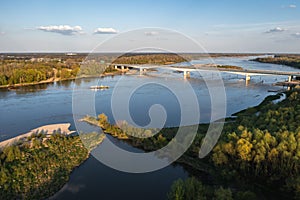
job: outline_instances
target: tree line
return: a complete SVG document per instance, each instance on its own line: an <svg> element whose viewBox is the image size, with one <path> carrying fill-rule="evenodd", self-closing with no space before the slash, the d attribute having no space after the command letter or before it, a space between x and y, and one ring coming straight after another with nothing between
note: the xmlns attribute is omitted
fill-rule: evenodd
<svg viewBox="0 0 300 200"><path fill-rule="evenodd" d="M300 56L298 55L275 55L274 57L270 57L258 58L254 59L254 61L265 63L271 63L275 64L291 66L291 67L300 68Z"/></svg>
<svg viewBox="0 0 300 200"><path fill-rule="evenodd" d="M239 114L236 122L228 126L226 126L222 137L214 149L210 157L213 164L223 172L228 179L237 177L241 180L249 180L249 182L259 182L270 188L276 188L287 193L292 192L298 199L300 196L300 173L300 128L299 124L300 114L300 93L297 91L287 93L287 98L281 102L277 104L270 102L259 108L245 111Z"/></svg>
<svg viewBox="0 0 300 200"><path fill-rule="evenodd" d="M0 85L9 85L38 82L47 80L52 78L53 79L57 78L61 79L65 79L75 77L78 72L79 68L79 63L70 61L66 62L51 61L39 62L35 61L17 60L2 60L0 63Z"/></svg>

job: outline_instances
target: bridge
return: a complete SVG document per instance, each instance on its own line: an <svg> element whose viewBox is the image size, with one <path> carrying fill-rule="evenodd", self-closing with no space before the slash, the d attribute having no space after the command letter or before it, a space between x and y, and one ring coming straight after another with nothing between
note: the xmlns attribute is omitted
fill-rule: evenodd
<svg viewBox="0 0 300 200"><path fill-rule="evenodd" d="M252 75L253 76L258 76L256 75L265 76L272 76L274 75L285 76L289 77L287 82L292 82L295 77L300 77L300 72L285 71L265 70L254 70L240 69L236 69L217 67L219 65L213 64L199 64L187 66L164 65L145 65L123 64L113 64L113 65L115 69L119 69L123 71L131 69L135 69L139 70L141 74L145 72L150 69L168 69L174 71L183 72L183 74L184 78L189 77L190 77L190 72L197 71L197 72L202 71L216 71L233 74L241 75L245 76L245 81L250 81Z"/></svg>

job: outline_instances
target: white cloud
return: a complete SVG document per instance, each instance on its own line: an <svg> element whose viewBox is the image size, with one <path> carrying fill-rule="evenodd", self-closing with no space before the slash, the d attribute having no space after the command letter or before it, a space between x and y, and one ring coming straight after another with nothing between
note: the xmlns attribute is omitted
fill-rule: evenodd
<svg viewBox="0 0 300 200"><path fill-rule="evenodd" d="M69 35L80 34L84 33L81 27L82 26L72 26L74 27L67 25L61 25L55 26L57 25L53 25L49 26L41 26L36 28L39 30L41 30L47 32L52 32L61 34L65 35Z"/></svg>
<svg viewBox="0 0 300 200"><path fill-rule="evenodd" d="M297 6L293 4L289 5L288 4L288 8L296 8Z"/></svg>
<svg viewBox="0 0 300 200"><path fill-rule="evenodd" d="M2 31L1 30L0 35L4 35L6 33Z"/></svg>
<svg viewBox="0 0 300 200"><path fill-rule="evenodd" d="M145 35L150 36L158 35L159 33L155 31L148 31L150 32L145 32Z"/></svg>
<svg viewBox="0 0 300 200"><path fill-rule="evenodd" d="M300 32L299 32L292 34L292 36L299 38L300 38Z"/></svg>
<svg viewBox="0 0 300 200"><path fill-rule="evenodd" d="M286 31L286 29L280 27L276 27L276 28L271 29L265 32L266 33L273 33Z"/></svg>
<svg viewBox="0 0 300 200"><path fill-rule="evenodd" d="M294 4L289 4L291 5L283 5L282 8L285 9L294 9L298 7Z"/></svg>
<svg viewBox="0 0 300 200"><path fill-rule="evenodd" d="M115 34L119 32L113 28L98 28L94 30L94 34Z"/></svg>

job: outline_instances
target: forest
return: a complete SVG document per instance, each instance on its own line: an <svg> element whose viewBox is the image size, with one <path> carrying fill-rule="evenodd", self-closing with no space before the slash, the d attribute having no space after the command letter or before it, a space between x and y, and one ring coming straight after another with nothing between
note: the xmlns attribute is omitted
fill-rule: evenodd
<svg viewBox="0 0 300 200"><path fill-rule="evenodd" d="M265 63L271 63L276 64L285 65L297 68L300 68L300 56L298 55L276 55L273 57L269 57L257 58L252 61L255 61Z"/></svg>
<svg viewBox="0 0 300 200"><path fill-rule="evenodd" d="M108 62L113 58L111 56L101 55L96 59L84 60L85 58L83 55L71 57L60 55L41 55L29 57L25 56L17 57L7 57L0 59L0 86L19 86L29 84L45 82L64 81L62 80L74 79L80 77L99 76L104 73L112 73L116 71L112 66L109 66L105 63Z"/></svg>
<svg viewBox="0 0 300 200"><path fill-rule="evenodd" d="M177 54L173 53L129 53L120 56L113 61L113 63L132 64L171 64L188 61L185 58Z"/></svg>
<svg viewBox="0 0 300 200"><path fill-rule="evenodd" d="M93 133L83 134L84 144L82 142L80 136L67 136L58 132L54 134L53 133L49 139L42 133L38 133L29 137L28 142L24 142L10 146L8 146L0 150L0 199L43 199L55 194L68 181L71 171L78 166L88 158L90 150L96 147L104 138L104 134Z"/></svg>
<svg viewBox="0 0 300 200"><path fill-rule="evenodd" d="M179 180L174 183L168 196L169 199L212 199L210 198L220 199L300 199L300 128L299 124L300 118L300 92L296 90L291 91L285 92L286 98L280 102L274 103L282 94L267 97L261 104L255 107L249 108L236 114L236 118L228 119L225 125L221 136L217 144L209 155L203 159L198 158L199 150L206 132L208 126L204 124L199 126L199 129L193 143L185 154L176 162L186 167L191 172L190 175L195 178L188 180ZM133 135L141 135L148 136L152 134L151 129L147 130L131 127L124 122L121 123L127 128L120 129L120 123L117 125L110 124L108 117L101 113L97 118L89 116L85 117L84 121L101 127L104 132L127 142L146 151L152 151L161 148L171 141L176 133L177 128L164 128L159 133L152 137L146 138L137 138ZM201 172L210 177L208 181L201 183ZM222 192L227 198L216 198ZM195 185L201 185L200 190L196 189ZM207 192L203 193L201 188L206 188ZM125 132L130 130L130 135Z"/></svg>
<svg viewBox="0 0 300 200"><path fill-rule="evenodd" d="M54 79L58 80L71 78L76 76L78 72L79 68L79 61L71 59L68 59L64 61L54 59L52 60L34 60L36 59L30 60L4 59L6 60L0 60L0 85L11 85L18 84L31 83L49 80L50 79Z"/></svg>
<svg viewBox="0 0 300 200"><path fill-rule="evenodd" d="M159 54L153 53L151 54L125 54L118 57L114 54L103 54L79 55L77 56L55 55L20 55L10 56L6 55L6 57L0 59L0 86L4 86L25 85L29 83L50 82L72 79L79 77L99 76L109 72L111 74L119 72L111 65L108 63L145 64L168 64L186 61L184 58L176 54Z"/></svg>

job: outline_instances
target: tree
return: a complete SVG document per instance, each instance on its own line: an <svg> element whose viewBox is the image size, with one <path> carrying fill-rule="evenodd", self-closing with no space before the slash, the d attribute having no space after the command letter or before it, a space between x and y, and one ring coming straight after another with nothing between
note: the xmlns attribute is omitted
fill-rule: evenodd
<svg viewBox="0 0 300 200"><path fill-rule="evenodd" d="M237 151L240 158L245 161L250 161L252 159L251 154L251 150L253 146L249 141L243 138L242 138L237 141Z"/></svg>
<svg viewBox="0 0 300 200"><path fill-rule="evenodd" d="M222 187L218 188L220 189L216 189L214 193L215 197L214 199L217 200L233 200L232 193L230 189L225 189Z"/></svg>
<svg viewBox="0 0 300 200"><path fill-rule="evenodd" d="M171 190L168 194L168 199L171 200L185 200L184 195L185 194L184 183L182 180L183 179L180 179L176 181L172 184L171 189Z"/></svg>

